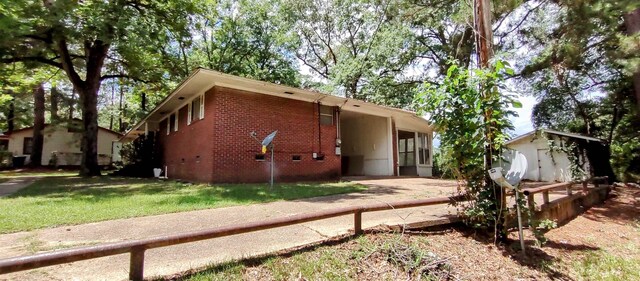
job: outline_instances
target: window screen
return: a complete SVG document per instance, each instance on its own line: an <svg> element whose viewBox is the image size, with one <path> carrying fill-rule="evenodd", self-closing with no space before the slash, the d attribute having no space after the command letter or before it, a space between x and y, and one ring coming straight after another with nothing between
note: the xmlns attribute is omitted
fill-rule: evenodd
<svg viewBox="0 0 640 281"><path fill-rule="evenodd" d="M334 111L332 107L326 106L320 106L320 123L323 125L333 125L334 116L333 113Z"/></svg>
<svg viewBox="0 0 640 281"><path fill-rule="evenodd" d="M427 134L419 133L418 136L418 148L419 164L427 165L430 164L430 156L429 135Z"/></svg>

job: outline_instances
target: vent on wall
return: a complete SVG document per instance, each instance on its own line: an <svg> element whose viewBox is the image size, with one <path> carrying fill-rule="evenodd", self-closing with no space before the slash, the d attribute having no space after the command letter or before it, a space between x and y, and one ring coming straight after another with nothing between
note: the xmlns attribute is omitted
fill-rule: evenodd
<svg viewBox="0 0 640 281"><path fill-rule="evenodd" d="M299 155L292 155L292 161L301 161L301 156Z"/></svg>

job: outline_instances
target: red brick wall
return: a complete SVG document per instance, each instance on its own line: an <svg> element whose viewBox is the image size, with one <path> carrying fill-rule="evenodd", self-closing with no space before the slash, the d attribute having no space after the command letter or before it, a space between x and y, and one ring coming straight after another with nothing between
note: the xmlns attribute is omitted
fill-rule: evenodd
<svg viewBox="0 0 640 281"><path fill-rule="evenodd" d="M212 176L211 172L213 163L212 149L213 125L214 118L212 113L205 112L204 120L195 120L189 125L187 125L188 110L188 105L184 105L179 111L178 121L179 123L177 133L173 129L173 124L171 124L171 130L169 135L166 134L168 118L161 122L159 130L160 141L162 146L164 163L168 168L168 177L174 179L181 179L199 182L212 182ZM205 95L205 109L209 109L213 108L213 100L210 93Z"/></svg>
<svg viewBox="0 0 640 281"><path fill-rule="evenodd" d="M261 146L249 135L252 130L256 132L260 140L275 129L279 131L275 139L275 181L328 180L338 179L340 175L340 156L335 155L335 140L337 136L336 119L333 125L321 125L319 134L317 104L220 87L215 87L207 92L205 98L205 118L187 126L187 105L180 110L178 132L172 131L166 136L166 121L160 124L160 139L163 145L164 161L169 168L168 177L203 182L268 182L269 177L270 153L265 156L265 161L256 161L255 156L260 153ZM313 152L325 154L325 158L321 161L312 158ZM301 161L292 161L292 155L301 155ZM318 141L321 134L321 149Z"/></svg>
<svg viewBox="0 0 640 281"><path fill-rule="evenodd" d="M335 116L333 125L321 125L319 135L317 104L278 97L270 96L221 87L217 87L212 90L213 110L214 125L213 146L213 161L212 178L214 182L267 182L269 178L269 152L263 161L255 161L255 155L260 153L261 145L248 135L254 130L260 140L273 131L279 130L274 142L275 148L275 181L322 180L338 179L340 175L340 156L335 155L335 142L337 131ZM321 161L312 158L313 152L325 154L325 159ZM301 161L292 161L292 155L301 155ZM321 134L321 149L318 141Z"/></svg>

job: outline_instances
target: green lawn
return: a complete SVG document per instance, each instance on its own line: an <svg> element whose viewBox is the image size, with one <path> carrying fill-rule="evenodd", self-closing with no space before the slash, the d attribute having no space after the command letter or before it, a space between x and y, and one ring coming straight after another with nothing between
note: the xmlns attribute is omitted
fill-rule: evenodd
<svg viewBox="0 0 640 281"><path fill-rule="evenodd" d="M347 182L333 183L305 183L277 184L271 191L267 184L227 184L221 185L189 184L151 179L140 179L113 177L85 178L74 176L48 176L8 197L0 198L0 233L6 233L64 225L70 225L107 220L203 209L312 197L353 192L365 190L365 186Z"/></svg>

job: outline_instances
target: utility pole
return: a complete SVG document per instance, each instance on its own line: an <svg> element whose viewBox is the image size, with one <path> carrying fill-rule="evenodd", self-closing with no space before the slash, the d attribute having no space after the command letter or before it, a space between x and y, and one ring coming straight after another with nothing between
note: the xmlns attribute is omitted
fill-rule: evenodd
<svg viewBox="0 0 640 281"><path fill-rule="evenodd" d="M476 33L476 44L478 55L478 64L480 68L489 68L489 61L493 55L493 38L490 0L474 0L474 17Z"/></svg>
<svg viewBox="0 0 640 281"><path fill-rule="evenodd" d="M474 0L474 22L476 34L476 43L478 66L481 69L486 69L490 67L489 62L493 55L493 38L492 23L491 4L490 0ZM497 242L506 240L507 236L504 219L506 214L502 211L506 203L506 197L503 187L494 184L489 174L485 174L485 184L486 188L493 188L495 196L494 199L495 207L497 212L496 216L494 236ZM485 146L484 165L484 170L487 171L492 168L493 156L499 152L494 150L494 143L495 139L494 130L495 124L492 123L491 117L493 113L491 108L483 108L485 129L484 133L486 142ZM485 85L479 85L479 88L485 101L491 99L492 92L485 88Z"/></svg>

